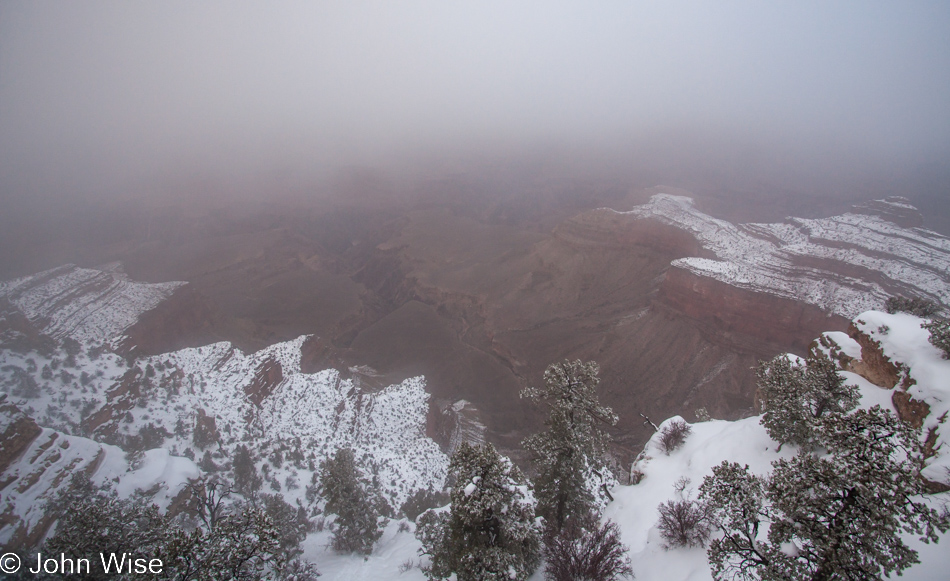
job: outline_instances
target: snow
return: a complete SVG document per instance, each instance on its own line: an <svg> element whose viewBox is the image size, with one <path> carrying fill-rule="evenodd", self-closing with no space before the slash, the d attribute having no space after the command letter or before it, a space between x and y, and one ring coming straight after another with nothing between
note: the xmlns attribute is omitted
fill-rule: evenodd
<svg viewBox="0 0 950 581"><path fill-rule="evenodd" d="M302 558L315 562L321 574L320 581L344 581L396 579L400 581L424 581L426 578L419 567L421 559L417 552L420 545L413 535L415 528L412 522L402 521L390 521L370 556L337 554L330 546L331 534L328 530L309 535L302 545L304 551ZM409 526L409 531L398 532L400 522ZM400 567L407 562L412 564L411 568L403 572Z"/></svg>
<svg viewBox="0 0 950 581"><path fill-rule="evenodd" d="M618 487L612 492L616 500L607 506L604 517L619 523L622 541L630 548L629 555L637 580L662 580L704 581L712 579L704 548L678 548L667 550L656 526L658 518L657 507L665 501L680 498L673 485L681 478L688 478L690 483L683 496L694 499L705 476L712 474L712 467L726 460L748 466L753 474L764 475L771 471L771 462L781 458L791 458L797 451L794 446L786 445L777 453L777 445L759 423L759 416L734 421L715 420L692 424L692 432L682 447L667 456L660 452L656 435L644 448L645 457L636 466L645 473L643 480L636 485ZM945 547L924 544L911 536L904 541L921 553L921 563L905 571L906 579L943 581L950 566L950 556ZM942 502L950 502L950 494L934 495ZM680 418L672 418L661 424L661 428L670 422ZM946 544L950 539L945 534L941 540Z"/></svg>
<svg viewBox="0 0 950 581"><path fill-rule="evenodd" d="M690 233L715 258L687 257L673 261L671 265L739 287L802 301L849 318L862 311L882 307L886 299L898 289L903 294L928 297L944 305L950 304L950 286L946 269L950 266L950 239L920 228L904 228L877 216L851 213L820 219L787 218L785 222L773 224L735 224L701 213L689 197L657 193L645 204L626 212L641 218L657 220Z"/></svg>
<svg viewBox="0 0 950 581"><path fill-rule="evenodd" d="M171 457L167 450L153 450L146 452L138 469L130 469L124 451L114 446L44 428L42 432L16 461L0 474L0 480L12 479L13 484L4 488L0 504L0 514L6 515L0 526L0 543L7 543L20 526L30 530L41 521L48 502L69 484L73 474L84 472L97 484L112 483L120 496L127 497L140 490L154 493L151 498L160 508L166 508L189 479L201 475L198 467L186 458Z"/></svg>
<svg viewBox="0 0 950 581"><path fill-rule="evenodd" d="M477 487L477 482L473 481L466 485L463 491L466 497L470 496L476 491Z"/></svg>
<svg viewBox="0 0 950 581"><path fill-rule="evenodd" d="M854 323L857 328L879 344L884 354L896 365L904 367L912 382L907 391L915 400L923 401L931 407L923 425L924 437L930 429L936 429L938 434L935 455L922 472L930 480L947 481L950 470L950 445L945 432L947 423L941 426L941 418L950 413L950 360L944 359L942 351L929 342L929 332L920 325L928 320L905 313L890 314L877 311L868 311L856 316Z"/></svg>
<svg viewBox="0 0 950 581"><path fill-rule="evenodd" d="M121 497L129 496L137 490L149 490L157 487L160 491L153 496L151 501L164 508L178 494L188 481L199 478L202 472L195 463L187 458L171 456L167 449L155 449L146 451L137 466L124 474L119 475L119 481L114 488Z"/></svg>

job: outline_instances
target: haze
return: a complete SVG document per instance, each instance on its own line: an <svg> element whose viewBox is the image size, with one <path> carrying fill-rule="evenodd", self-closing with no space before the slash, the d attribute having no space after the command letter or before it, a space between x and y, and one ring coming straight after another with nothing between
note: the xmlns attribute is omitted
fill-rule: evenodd
<svg viewBox="0 0 950 581"><path fill-rule="evenodd" d="M794 159L792 173L823 167L910 168L947 159L950 152L950 7L944 2L398 2L95 2L6 2L0 5L0 188L5 203L30 200L50 202L150 196L174 191L198 179L209 189L264 196L280 189L306 189L334 168L346 165L390 166L478 152L502 158L551 150L589 156L614 155L613 164L661 165L680 155L690 164L723 165Z"/></svg>

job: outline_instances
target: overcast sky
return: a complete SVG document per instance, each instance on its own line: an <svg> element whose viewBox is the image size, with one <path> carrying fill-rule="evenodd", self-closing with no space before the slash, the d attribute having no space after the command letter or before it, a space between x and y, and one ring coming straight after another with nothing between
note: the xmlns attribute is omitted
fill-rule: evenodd
<svg viewBox="0 0 950 581"><path fill-rule="evenodd" d="M302 2L122 1L20 2L0 1L0 184L4 198L110 192L195 171L231 175L301 172L340 163L364 163L394 153L476 146L517 148L547 143L597 144L673 132L694 132L809 149L831 148L901 161L944 159L950 154L950 3L943 1L583 1L379 1Z"/></svg>

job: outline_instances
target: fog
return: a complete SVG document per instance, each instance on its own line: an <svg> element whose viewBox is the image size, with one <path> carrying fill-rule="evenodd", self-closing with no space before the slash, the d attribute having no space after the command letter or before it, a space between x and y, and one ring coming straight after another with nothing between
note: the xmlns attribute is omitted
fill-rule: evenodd
<svg viewBox="0 0 950 581"><path fill-rule="evenodd" d="M284 188L305 190L342 166L409 167L480 155L503 159L549 152L639 169L732 165L731 172L758 164L777 166L790 176L811 174L814 168L898 172L950 158L950 5L944 2L565 2L551 0L527 2L177 2L5 2L0 5L0 194L8 210L31 199L52 207L57 202L152 196L194 188L263 196Z"/></svg>

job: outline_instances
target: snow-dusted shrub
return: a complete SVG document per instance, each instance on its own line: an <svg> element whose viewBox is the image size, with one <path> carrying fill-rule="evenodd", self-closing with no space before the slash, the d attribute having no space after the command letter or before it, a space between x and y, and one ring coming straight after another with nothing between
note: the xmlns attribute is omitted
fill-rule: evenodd
<svg viewBox="0 0 950 581"><path fill-rule="evenodd" d="M281 494L262 494L254 501L270 518L279 532L279 550L286 561L291 561L302 553L300 546L312 526L305 510L299 506L295 507L286 502Z"/></svg>
<svg viewBox="0 0 950 581"><path fill-rule="evenodd" d="M84 473L73 475L69 485L53 500L48 511L49 516L59 518L54 534L46 540L43 551L75 559L86 558L101 551L105 554L138 551L148 554L158 553L168 542L170 533L168 519L152 504L140 497L125 499L119 498L113 489L94 485Z"/></svg>
<svg viewBox="0 0 950 581"><path fill-rule="evenodd" d="M666 542L667 548L682 547L704 546L709 539L710 531L705 504L696 501L685 499L678 500L668 500L658 506L659 518L657 523L661 536Z"/></svg>
<svg viewBox="0 0 950 581"><path fill-rule="evenodd" d="M674 420L662 428L660 435L659 444L660 449L667 455L681 446L692 431L691 427L684 421L679 420Z"/></svg>
<svg viewBox="0 0 950 581"><path fill-rule="evenodd" d="M892 314L901 312L908 313L921 318L928 318L938 313L940 309L939 305L933 301L928 299L911 297L896 296L888 298L885 304L886 312Z"/></svg>
<svg viewBox="0 0 950 581"><path fill-rule="evenodd" d="M950 321L943 319L934 319L932 322L921 324L921 327L929 331L930 335L929 342L943 351L943 357L946 359L950 358Z"/></svg>
<svg viewBox="0 0 950 581"><path fill-rule="evenodd" d="M633 575L629 559L626 555L628 548L621 543L619 529L615 522L609 521L601 523L594 513L578 518L569 518L562 529L545 540L546 579L553 581L611 581Z"/></svg>
<svg viewBox="0 0 950 581"><path fill-rule="evenodd" d="M702 407L697 409L694 413L697 422L702 422L711 421L711 417L709 413L705 407Z"/></svg>
<svg viewBox="0 0 950 581"><path fill-rule="evenodd" d="M435 491L430 488L428 489L419 489L412 493L403 504L400 511L405 517L414 522L420 514L432 508L436 508L448 504L449 500L449 495L441 491Z"/></svg>

